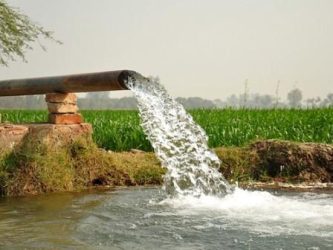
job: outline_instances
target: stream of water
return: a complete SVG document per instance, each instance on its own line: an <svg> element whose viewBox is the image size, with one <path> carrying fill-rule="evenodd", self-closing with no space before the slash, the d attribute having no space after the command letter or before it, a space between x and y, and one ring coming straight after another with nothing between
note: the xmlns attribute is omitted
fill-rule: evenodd
<svg viewBox="0 0 333 250"><path fill-rule="evenodd" d="M127 84L137 98L139 111L141 119L141 125L148 139L151 143L157 156L167 171L164 178L164 187L168 195L172 197L181 196L191 196L198 197L202 195L208 195L221 196L231 192L231 187L218 170L220 166L220 160L213 151L208 148L208 139L206 133L199 125L194 122L192 117L188 114L182 105L175 101L167 92L157 79L147 78L138 75L135 77L130 78Z"/></svg>

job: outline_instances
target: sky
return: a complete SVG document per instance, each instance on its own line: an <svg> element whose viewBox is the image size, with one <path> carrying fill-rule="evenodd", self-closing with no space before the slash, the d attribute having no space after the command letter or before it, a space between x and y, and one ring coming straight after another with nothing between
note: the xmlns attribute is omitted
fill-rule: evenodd
<svg viewBox="0 0 333 250"><path fill-rule="evenodd" d="M247 80L249 93L274 94L279 80L279 96L283 99L290 90L296 87L302 89L304 98L320 96L324 97L333 90L333 0L295 0L291 1L279 0L116 0L6 0L10 5L17 7L34 21L54 33L55 38L62 41L62 45L49 41L39 41L48 49L45 53L38 44L33 45L34 49L26 54L27 64L20 59L6 67L0 67L0 79L20 78L95 72L108 70L131 69L147 76L158 76L171 95L185 97L196 96L209 99L223 99L232 94L242 94ZM112 97L129 96L128 90L112 93Z"/></svg>

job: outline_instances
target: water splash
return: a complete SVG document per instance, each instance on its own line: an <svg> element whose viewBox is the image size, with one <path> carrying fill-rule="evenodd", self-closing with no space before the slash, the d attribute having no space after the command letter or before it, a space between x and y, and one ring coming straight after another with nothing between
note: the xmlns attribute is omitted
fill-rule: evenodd
<svg viewBox="0 0 333 250"><path fill-rule="evenodd" d="M133 92L138 101L138 106L141 119L141 125L144 131L152 145L157 156L160 160L163 167L167 168L167 172L164 178L164 186L167 193L172 197L176 196L189 195L197 197L203 195L223 195L230 192L230 186L224 178L218 171L220 165L220 161L214 152L209 149L207 145L207 137L203 129L193 121L193 118L185 111L184 107L173 99L167 92L157 79L148 79L136 74L135 77L130 77L127 83L128 86Z"/></svg>
<svg viewBox="0 0 333 250"><path fill-rule="evenodd" d="M268 236L276 235L308 235L312 236L325 237L333 239L333 196L330 194L306 193L280 193L276 195L263 191L252 191L235 188L233 192L222 197L205 196L197 197L188 196L176 198L169 198L161 200L151 200L151 205L166 207L169 210L173 211L176 215L198 217L202 218L204 214L207 221L203 221L195 227L199 230L207 230L212 227L239 230L237 231L245 230L250 232Z"/></svg>

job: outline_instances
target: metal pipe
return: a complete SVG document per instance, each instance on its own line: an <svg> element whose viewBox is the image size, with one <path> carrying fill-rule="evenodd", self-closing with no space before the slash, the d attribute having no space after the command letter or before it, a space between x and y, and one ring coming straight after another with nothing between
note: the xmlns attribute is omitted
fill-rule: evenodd
<svg viewBox="0 0 333 250"><path fill-rule="evenodd" d="M0 81L0 96L8 96L29 95L53 93L68 93L85 92L104 91L127 90L126 81L131 77L133 77L139 74L134 71L124 70L118 71L111 71L95 73L81 74L48 77L24 79L8 80Z"/></svg>

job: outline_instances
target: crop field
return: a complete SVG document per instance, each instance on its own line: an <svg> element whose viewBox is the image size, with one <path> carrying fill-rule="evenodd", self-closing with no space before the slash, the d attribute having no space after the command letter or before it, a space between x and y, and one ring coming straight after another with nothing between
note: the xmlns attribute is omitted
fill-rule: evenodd
<svg viewBox="0 0 333 250"><path fill-rule="evenodd" d="M213 109L211 110L195 110L189 111L197 123L202 126L207 133L210 147L227 146L241 146L257 139L279 139L303 142L312 142L333 143L333 109L286 110L285 109L269 110L247 110L223 109L221 110ZM137 111L94 111L82 111L85 121L91 123L94 129L94 140L100 147L116 151L130 150L134 148L148 151L152 150L150 143L147 141L140 126L140 119ZM43 122L47 120L47 111L19 111L7 110L5 111L0 111L0 122L24 123L39 122Z"/></svg>

